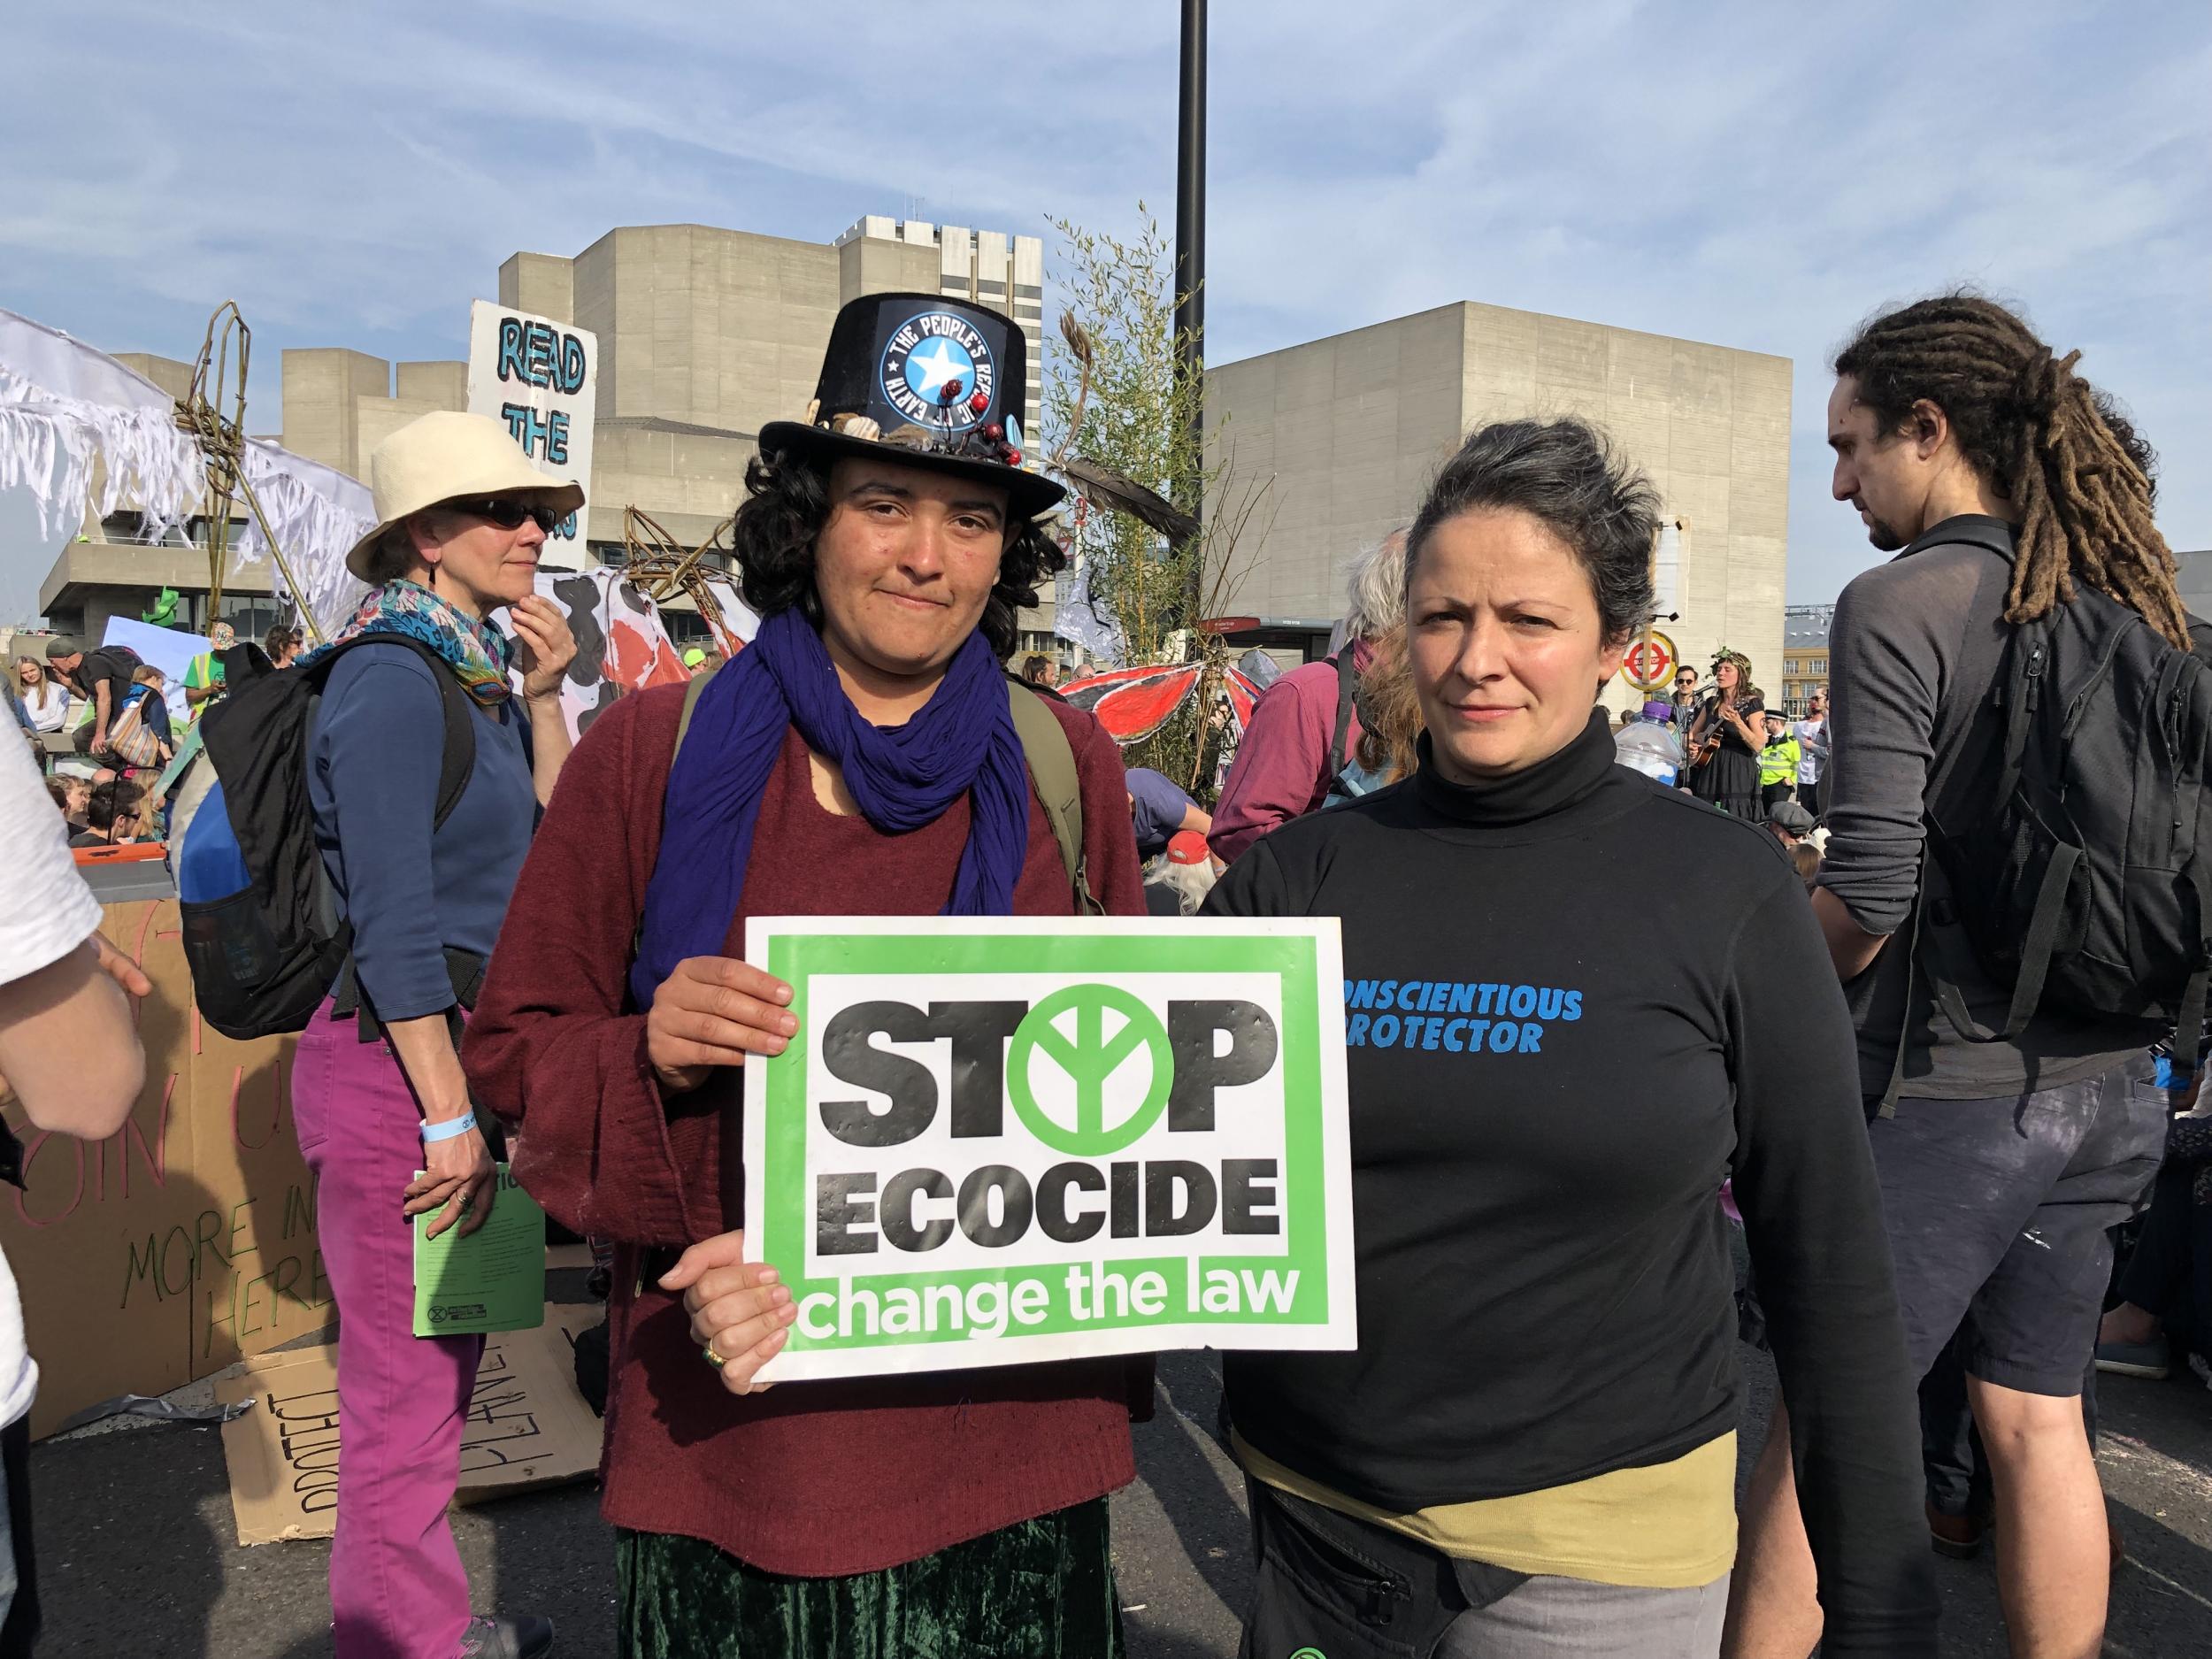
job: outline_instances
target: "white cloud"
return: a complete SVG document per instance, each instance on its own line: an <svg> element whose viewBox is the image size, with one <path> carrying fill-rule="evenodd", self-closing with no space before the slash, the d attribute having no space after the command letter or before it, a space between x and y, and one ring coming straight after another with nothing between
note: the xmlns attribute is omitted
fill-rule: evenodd
<svg viewBox="0 0 2212 1659"><path fill-rule="evenodd" d="M2197 388L2211 334L2212 188L2201 161L2212 135L2212 15L2178 7L2106 12L2047 4L1867 4L1847 11L1681 0L1540 8L1376 0L1357 8L1285 0L1213 8L1209 302L1211 355L1219 361L1465 297L1783 353L1797 363L1791 593L1824 598L1871 557L1825 491L1824 355L1875 304L1970 280L2025 304L2045 334L2128 403L2167 458L2162 516L2177 545L2212 546L2212 422ZM1171 7L870 3L779 11L666 3L342 6L241 0L222 9L96 3L31 12L9 25L19 75L0 121L0 301L110 347L188 355L213 304L234 296L257 327L257 425L273 426L277 347L340 343L395 357L459 354L468 298L492 291L499 261L518 248L572 254L613 225L692 219L821 240L872 211L1042 233L1048 215L1125 228L1138 196L1172 218L1176 27Z"/></svg>

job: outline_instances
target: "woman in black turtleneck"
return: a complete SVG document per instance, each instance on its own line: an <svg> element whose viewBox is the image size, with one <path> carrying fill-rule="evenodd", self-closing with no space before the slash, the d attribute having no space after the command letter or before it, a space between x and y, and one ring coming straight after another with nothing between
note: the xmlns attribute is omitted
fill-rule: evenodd
<svg viewBox="0 0 2212 1659"><path fill-rule="evenodd" d="M1773 838L1619 765L1596 695L1650 610L1656 493L1579 421L1484 427L1442 471L1409 534L1406 655L1427 730L1411 780L1276 831L1230 866L1207 906L1219 915L1341 917L1361 1344L1356 1352L1230 1355L1225 1376L1237 1449L1249 1475L1262 1555L1246 1653L1529 1659L1563 1655L1701 1659L1718 1652L1732 1559L1739 1384L1731 1258L1717 1189L1733 1176L1794 1432L1832 1655L1933 1655L1935 1610L1922 1523L1916 1410L1864 1131L1849 1018L1802 887Z"/></svg>

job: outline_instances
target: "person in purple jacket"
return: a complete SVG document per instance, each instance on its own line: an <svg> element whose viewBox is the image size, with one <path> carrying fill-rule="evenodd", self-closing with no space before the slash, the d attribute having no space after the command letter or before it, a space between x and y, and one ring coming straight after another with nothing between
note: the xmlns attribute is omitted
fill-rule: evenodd
<svg viewBox="0 0 2212 1659"><path fill-rule="evenodd" d="M1362 728L1354 703L1360 678L1371 658L1373 645L1402 619L1405 533L1402 527L1359 556L1351 567L1343 647L1333 656L1292 671L1275 682L1261 698L1240 744L1212 817L1210 843L1215 856L1231 863L1259 838L1285 822L1321 808L1337 773L1356 751Z"/></svg>

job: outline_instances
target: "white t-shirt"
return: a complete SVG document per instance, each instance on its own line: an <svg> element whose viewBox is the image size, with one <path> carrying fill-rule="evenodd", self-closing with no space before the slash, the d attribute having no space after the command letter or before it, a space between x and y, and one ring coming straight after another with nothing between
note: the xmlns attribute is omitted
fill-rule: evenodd
<svg viewBox="0 0 2212 1659"><path fill-rule="evenodd" d="M23 695L22 700L35 730L42 733L57 733L64 729L71 701L68 692L57 681L48 679L42 681L35 693Z"/></svg>
<svg viewBox="0 0 2212 1659"><path fill-rule="evenodd" d="M60 960L97 930L103 915L99 903L78 871L66 844L66 826L25 745L0 740L0 983L14 981ZM27 1353L19 1294L12 1276L0 1258L0 1425L11 1424L28 1410L36 1392L37 1370Z"/></svg>
<svg viewBox="0 0 2212 1659"><path fill-rule="evenodd" d="M1799 782L1806 784L1816 784L1823 775L1829 752L1829 740L1825 718L1800 720L1794 723L1793 731L1801 744L1801 757L1799 765Z"/></svg>

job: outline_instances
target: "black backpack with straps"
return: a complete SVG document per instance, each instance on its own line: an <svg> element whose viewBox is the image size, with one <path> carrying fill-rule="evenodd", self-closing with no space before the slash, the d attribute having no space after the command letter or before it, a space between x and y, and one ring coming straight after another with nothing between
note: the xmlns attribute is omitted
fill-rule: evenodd
<svg viewBox="0 0 2212 1659"><path fill-rule="evenodd" d="M475 761L475 732L466 695L437 654L404 634L371 632L348 641L305 668L260 671L242 680L227 678L229 692L201 718L201 738L217 779L176 855L182 941L201 1015L219 1033L240 1040L301 1031L335 986L350 956L351 928L340 918L317 843L308 781L310 744L330 670L351 649L372 643L406 646L429 663L444 695L444 740L433 828L445 822L467 786Z"/></svg>
<svg viewBox="0 0 2212 1659"><path fill-rule="evenodd" d="M2014 626L1991 696L2001 715L2001 737L1989 769L1945 823L1928 814L1918 953L1946 1018L1970 1041L2016 1039L2041 1006L2101 1019L2136 1018L2179 1028L2178 1044L2193 1066L2212 971L2212 663L2200 626L2197 650L2177 649L2128 605L2079 583L2074 598L2037 621ZM1988 1030L1971 1018L1947 962L1962 939L1993 979L2013 990L2005 1026ZM2012 541L1998 526L1962 525L1955 537L2011 561Z"/></svg>

